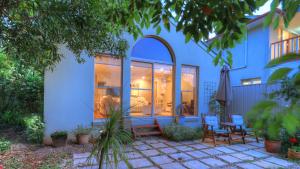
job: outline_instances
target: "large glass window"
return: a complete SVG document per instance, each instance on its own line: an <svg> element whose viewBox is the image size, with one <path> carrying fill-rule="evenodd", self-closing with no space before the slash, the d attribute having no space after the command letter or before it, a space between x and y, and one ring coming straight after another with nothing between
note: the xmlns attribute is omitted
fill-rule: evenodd
<svg viewBox="0 0 300 169"><path fill-rule="evenodd" d="M133 48L131 56L133 60L131 64L131 92L130 103L131 111L130 116L172 116L173 112L173 59L170 51L168 47L159 38L149 37L145 37L138 41Z"/></svg>
<svg viewBox="0 0 300 169"><path fill-rule="evenodd" d="M193 116L197 115L197 104L198 100L197 95L198 97L197 84L198 79L197 76L197 67L191 66L182 66L181 77L181 89L182 109L182 115L187 116Z"/></svg>
<svg viewBox="0 0 300 169"><path fill-rule="evenodd" d="M95 81L94 104L94 118L97 119L102 118L106 118L108 112L111 107L118 108L120 107L120 103L121 103L120 99L121 91L121 60L119 59L113 58L109 56L97 56L95 59Z"/></svg>
<svg viewBox="0 0 300 169"><path fill-rule="evenodd" d="M152 104L152 64L139 62L132 62L131 67L131 95L130 99L131 115L134 116L150 116L152 111L151 112Z"/></svg>
<svg viewBox="0 0 300 169"><path fill-rule="evenodd" d="M172 102L173 86L172 67L171 65L155 64L154 65L154 112L156 116L171 116L172 114Z"/></svg>

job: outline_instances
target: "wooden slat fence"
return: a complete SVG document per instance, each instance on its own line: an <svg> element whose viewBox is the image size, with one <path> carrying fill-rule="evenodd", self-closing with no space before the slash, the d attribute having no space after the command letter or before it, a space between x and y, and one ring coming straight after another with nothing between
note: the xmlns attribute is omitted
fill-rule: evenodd
<svg viewBox="0 0 300 169"><path fill-rule="evenodd" d="M280 84L271 85L261 84L257 84L255 85L235 86L232 87L232 94L233 96L231 104L227 107L227 110L231 113L244 115L257 103L262 100L266 99L269 93L280 88Z"/></svg>

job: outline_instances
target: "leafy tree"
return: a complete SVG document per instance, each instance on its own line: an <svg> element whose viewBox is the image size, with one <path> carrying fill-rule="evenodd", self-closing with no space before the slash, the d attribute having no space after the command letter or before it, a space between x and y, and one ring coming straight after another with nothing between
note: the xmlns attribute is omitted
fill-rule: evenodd
<svg viewBox="0 0 300 169"><path fill-rule="evenodd" d="M78 61L82 61L80 54L81 50L86 50L91 56L98 52L108 52L114 55L121 56L125 56L125 51L128 46L126 42L122 37L122 31L130 32L135 37L142 35L142 28L152 26L156 29L158 34L161 30L161 22L166 29L170 30L171 24L175 25L177 31L182 31L186 38L186 42L193 39L197 42L208 39L210 33L216 33L219 37L211 42L209 49L217 49L217 54L214 60L214 64L232 63L231 53L223 51L231 47L243 38L245 27L248 21L247 16L253 15L253 12L266 3L267 0L247 0L243 1L237 0L132 0L59 0L2 0L0 6L0 42L6 53L10 56L18 59L25 63L39 67L51 66L60 61L61 57L57 50L61 44L64 44L75 53ZM273 17L276 17L275 22L276 23L278 17L282 17L287 25L294 15L299 4L299 0L273 0L272 7L272 11L268 17L267 24L271 23ZM282 3L283 11L282 15L276 16L275 11L279 3ZM224 57L221 53L225 53Z"/></svg>
<svg viewBox="0 0 300 169"><path fill-rule="evenodd" d="M215 49L217 53L214 59L214 65L227 63L230 67L232 64L232 55L228 48L234 47L234 44L242 40L244 36L244 32L246 31L246 25L249 21L248 16L251 16L256 10L267 2L267 0L246 0L244 1L236 0L164 0L146 0L142 1L135 1L136 3L130 7L135 14L135 22L139 23L139 27L149 27L150 23L157 29L157 33L159 33L161 29L160 23L163 22L164 27L170 31L171 23L176 27L176 31L182 31L186 38L186 43L192 39L197 42L207 40L209 39L209 33L215 33L218 37L211 41L208 51ZM300 0L272 0L271 11L268 15L265 22L266 26L272 23L274 17L274 27L278 27L279 20L281 17L284 21L286 27L296 13L300 3ZM282 13L279 15L275 15L277 8L280 3L282 6ZM146 11L142 9L147 9Z"/></svg>
<svg viewBox="0 0 300 169"><path fill-rule="evenodd" d="M15 112L23 114L30 113L42 113L43 99L43 77L41 72L29 66L25 66L18 61L15 60L0 52L0 112L0 116L4 115L6 111L9 114ZM12 116L12 120L15 121L17 117Z"/></svg>

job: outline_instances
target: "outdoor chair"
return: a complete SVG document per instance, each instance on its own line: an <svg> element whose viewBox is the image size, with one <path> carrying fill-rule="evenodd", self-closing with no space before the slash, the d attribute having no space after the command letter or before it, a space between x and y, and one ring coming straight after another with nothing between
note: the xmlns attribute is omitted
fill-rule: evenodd
<svg viewBox="0 0 300 169"><path fill-rule="evenodd" d="M229 118L231 122L236 126L234 127L232 132L240 132L243 136L243 140L244 142L244 138L248 135L249 136L254 136L256 139L257 144L259 141L258 137L255 131L251 128L247 128L242 115L234 114L230 115L230 118Z"/></svg>
<svg viewBox="0 0 300 169"><path fill-rule="evenodd" d="M205 140L205 138L209 138L213 140L213 143L215 147L216 145L216 137L226 137L230 146L231 142L231 135L229 130L227 129L229 128L221 128L219 124L218 117L215 115L205 115L207 116L202 116L203 130L204 134L202 140L203 143Z"/></svg>

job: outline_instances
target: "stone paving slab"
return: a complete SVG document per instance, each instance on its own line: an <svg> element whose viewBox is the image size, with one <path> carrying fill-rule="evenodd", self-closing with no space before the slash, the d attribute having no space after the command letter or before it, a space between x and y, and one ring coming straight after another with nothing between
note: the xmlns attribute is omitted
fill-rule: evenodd
<svg viewBox="0 0 300 169"><path fill-rule="evenodd" d="M186 169L186 167L185 167L181 164L177 162L173 162L175 163L164 164L160 166L162 169Z"/></svg>
<svg viewBox="0 0 300 169"><path fill-rule="evenodd" d="M192 157L184 153L174 153L176 154L172 154L168 155L170 156L177 161L184 161L194 159Z"/></svg>
<svg viewBox="0 0 300 169"><path fill-rule="evenodd" d="M215 147L216 150L226 153L232 153L237 152L231 149L229 148L231 147L226 148L228 147L218 146L220 147Z"/></svg>
<svg viewBox="0 0 300 169"><path fill-rule="evenodd" d="M188 145L191 147L195 149L199 149L200 150L201 149L208 148L208 146L201 144L197 143L199 144L194 144Z"/></svg>
<svg viewBox="0 0 300 169"><path fill-rule="evenodd" d="M199 158L208 157L209 155L205 153L198 150L194 151L186 152L186 153L195 158Z"/></svg>
<svg viewBox="0 0 300 169"><path fill-rule="evenodd" d="M210 166L215 167L219 167L229 165L227 164L224 162L223 162L220 160L213 158L207 158L205 159L201 159L200 161Z"/></svg>
<svg viewBox="0 0 300 169"><path fill-rule="evenodd" d="M186 152L184 151L189 151L193 150L193 148L186 146L176 146L175 148L180 151Z"/></svg>
<svg viewBox="0 0 300 169"><path fill-rule="evenodd" d="M140 158L142 159L135 159L129 160L129 162L132 166L134 168L139 168L153 166L153 165L150 161L145 158Z"/></svg>
<svg viewBox="0 0 300 169"><path fill-rule="evenodd" d="M215 155L222 154L222 152L214 148L209 148L211 149L206 149L200 150L210 155Z"/></svg>
<svg viewBox="0 0 300 169"><path fill-rule="evenodd" d="M286 160L281 159L274 157L268 157L270 158L266 158L265 160L272 163L285 167L289 167L295 165L293 163Z"/></svg>
<svg viewBox="0 0 300 169"><path fill-rule="evenodd" d="M261 160L252 162L254 164L261 167L266 168L281 168L282 166L277 165L273 163L268 162L263 160Z"/></svg>
<svg viewBox="0 0 300 169"><path fill-rule="evenodd" d="M149 149L151 150L147 150L141 151L145 156L150 156L148 157L152 156L155 156L160 154L160 152L154 149Z"/></svg>
<svg viewBox="0 0 300 169"><path fill-rule="evenodd" d="M251 150L247 150L249 151L245 151L242 153L258 158L266 157L269 155L259 152L260 151Z"/></svg>
<svg viewBox="0 0 300 169"><path fill-rule="evenodd" d="M210 167L204 164L199 161L195 160L191 161L188 161L183 163L183 165L190 169L206 169L210 168Z"/></svg>
<svg viewBox="0 0 300 169"><path fill-rule="evenodd" d="M148 169L171 169L192 168L200 169L205 168L242 169L240 168L249 169L272 168L300 168L300 165L282 158L275 154L267 153L263 146L263 142L256 143L255 140L246 144L236 144L232 145L222 144L215 147L210 143L203 143L199 140L192 141L178 142L169 141L159 137L148 137L139 139L131 146L127 146L125 151L129 161L129 168ZM73 153L73 164L74 168L83 169L91 169L98 168L96 159L94 157L91 164L87 164L86 160L90 153ZM127 165L122 160L119 164L118 169L128 169ZM114 169L110 167L104 166L108 169Z"/></svg>
<svg viewBox="0 0 300 169"><path fill-rule="evenodd" d="M249 163L241 163L236 165L239 167L245 169L263 169L263 168L253 164Z"/></svg>
<svg viewBox="0 0 300 169"><path fill-rule="evenodd" d="M241 159L234 157L230 155L221 155L217 157L219 158L230 163L230 164L239 162L243 161Z"/></svg>
<svg viewBox="0 0 300 169"><path fill-rule="evenodd" d="M159 149L160 151L166 154L169 154L179 152L177 149L172 148L168 147L169 148L163 148Z"/></svg>
<svg viewBox="0 0 300 169"><path fill-rule="evenodd" d="M150 157L150 158L155 164L159 165L173 162L174 160L169 157L165 155L161 155L161 156Z"/></svg>
<svg viewBox="0 0 300 169"><path fill-rule="evenodd" d="M253 160L254 160L254 157L241 153L232 153L234 154L230 154L230 155L240 159L243 160L248 160L246 161Z"/></svg>

